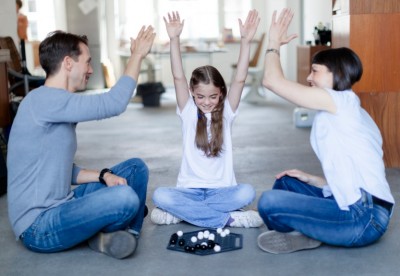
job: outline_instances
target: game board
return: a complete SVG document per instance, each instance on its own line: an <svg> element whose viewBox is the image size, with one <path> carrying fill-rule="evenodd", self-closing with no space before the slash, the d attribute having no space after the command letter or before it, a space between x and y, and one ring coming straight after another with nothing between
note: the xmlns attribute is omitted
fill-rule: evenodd
<svg viewBox="0 0 400 276"><path fill-rule="evenodd" d="M183 233L182 231L178 231L172 234L168 244L167 249L177 251L188 253L196 255L206 255L220 253L240 249L243 247L243 239L241 234L231 233L229 229L223 229L219 228L217 229L203 229L201 230Z"/></svg>

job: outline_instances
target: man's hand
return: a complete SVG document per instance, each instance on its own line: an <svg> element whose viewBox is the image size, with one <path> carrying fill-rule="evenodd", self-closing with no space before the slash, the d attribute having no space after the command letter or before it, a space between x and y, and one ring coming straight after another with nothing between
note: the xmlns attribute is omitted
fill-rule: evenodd
<svg viewBox="0 0 400 276"><path fill-rule="evenodd" d="M106 183L107 186L110 187L120 185L127 185L127 183L126 179L118 176L108 172L104 174L103 178Z"/></svg>

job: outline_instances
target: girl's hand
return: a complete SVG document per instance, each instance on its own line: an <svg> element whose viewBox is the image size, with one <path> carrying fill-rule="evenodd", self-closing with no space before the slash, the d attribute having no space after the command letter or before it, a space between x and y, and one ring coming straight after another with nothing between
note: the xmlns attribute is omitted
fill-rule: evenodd
<svg viewBox="0 0 400 276"><path fill-rule="evenodd" d="M177 37L179 37L183 29L184 24L184 20L182 20L181 22L180 17L178 12L174 12L170 13L172 14L168 13L168 20L164 17L163 17L166 27L168 35L170 39Z"/></svg>
<svg viewBox="0 0 400 276"><path fill-rule="evenodd" d="M285 8L286 9L283 9L279 16L277 20L276 19L277 12L275 11L274 11L272 19L272 21L269 32L269 38L270 42L274 42L278 44L277 46L283 45L288 43L292 40L298 36L295 34L293 34L289 36L287 35L288 27L293 17L294 13L289 9Z"/></svg>
<svg viewBox="0 0 400 276"><path fill-rule="evenodd" d="M242 23L241 19L238 19L239 23L241 38L246 40L249 42L252 40L256 32L260 19L258 16L258 12L255 10L250 10L248 14L244 24Z"/></svg>

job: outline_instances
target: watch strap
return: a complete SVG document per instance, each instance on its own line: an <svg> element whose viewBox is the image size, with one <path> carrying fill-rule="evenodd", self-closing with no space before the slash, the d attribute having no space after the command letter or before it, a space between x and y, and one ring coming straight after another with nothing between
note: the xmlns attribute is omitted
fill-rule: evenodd
<svg viewBox="0 0 400 276"><path fill-rule="evenodd" d="M104 179L104 174L107 173L112 173L110 174L114 173L110 170L111 169L105 168L101 170L99 176L99 180L102 184L106 184L105 180Z"/></svg>

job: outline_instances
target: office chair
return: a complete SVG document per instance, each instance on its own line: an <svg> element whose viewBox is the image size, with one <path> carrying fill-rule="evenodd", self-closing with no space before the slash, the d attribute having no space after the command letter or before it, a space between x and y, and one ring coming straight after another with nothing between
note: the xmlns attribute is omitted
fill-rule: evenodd
<svg viewBox="0 0 400 276"><path fill-rule="evenodd" d="M264 97L259 94L258 90L261 85L261 81L263 70L262 68L258 68L258 64L261 54L263 46L264 39L265 37L265 33L262 33L259 41L255 50L254 54L251 59L249 63L248 75L252 76L251 82L251 86L250 90L244 98L244 100L248 101L249 102L257 102L260 100L264 100ZM232 81L234 76L237 65L238 64L234 64L232 66L233 70L232 77Z"/></svg>
<svg viewBox="0 0 400 276"><path fill-rule="evenodd" d="M5 37L0 37L0 49L9 49L10 51L11 60L7 63L7 67L8 75L10 86L9 91L13 93L17 96L21 96L23 97L28 94L29 91L40 86L44 84L45 80L45 77L35 76L31 75L26 66L25 51L25 47L22 47L21 52L23 57L22 59L13 40L9 35Z"/></svg>

